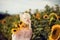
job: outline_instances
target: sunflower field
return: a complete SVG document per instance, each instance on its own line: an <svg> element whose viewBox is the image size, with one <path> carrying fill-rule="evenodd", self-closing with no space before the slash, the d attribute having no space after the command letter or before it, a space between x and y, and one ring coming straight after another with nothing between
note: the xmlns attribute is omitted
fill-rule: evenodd
<svg viewBox="0 0 60 40"><path fill-rule="evenodd" d="M33 33L31 40L56 40L54 39L59 40L60 40L60 6L58 5L54 5L57 7L53 8L55 7L51 7L47 5L46 4L45 9L46 10L40 11L37 9L36 8L36 12L33 13L29 12L29 13L31 17L31 23L32 21L31 25ZM11 34L11 29L14 28L15 28L16 24L17 24L21 21L20 20L19 14L15 15L11 15L10 14L6 15L3 19L2 17L2 20L0 15L0 40L11 40L12 39L11 36L12 32ZM30 11L32 10L30 9L29 9ZM26 12L27 12L27 11L26 10Z"/></svg>

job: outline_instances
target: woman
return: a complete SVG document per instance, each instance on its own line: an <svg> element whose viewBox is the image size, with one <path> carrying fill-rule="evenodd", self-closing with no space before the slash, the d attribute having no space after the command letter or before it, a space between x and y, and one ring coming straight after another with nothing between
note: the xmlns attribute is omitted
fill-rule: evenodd
<svg viewBox="0 0 60 40"><path fill-rule="evenodd" d="M21 20L24 24L24 26L22 26L23 27L19 30L18 31L16 34L12 34L12 40L30 40L32 35L32 31L31 24L30 15L27 13L23 13L25 14L20 14L20 20L21 18L20 22ZM20 26L21 27L21 23ZM27 27L27 25L28 25L28 26Z"/></svg>

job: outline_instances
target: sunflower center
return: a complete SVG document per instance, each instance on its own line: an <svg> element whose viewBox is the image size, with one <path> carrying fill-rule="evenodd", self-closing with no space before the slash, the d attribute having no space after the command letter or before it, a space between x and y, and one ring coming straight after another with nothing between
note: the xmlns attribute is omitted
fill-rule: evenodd
<svg viewBox="0 0 60 40"><path fill-rule="evenodd" d="M19 23L22 24L22 22Z"/></svg>
<svg viewBox="0 0 60 40"><path fill-rule="evenodd" d="M52 37L53 39L57 39L59 35L59 33L57 29L54 29L53 33L52 31Z"/></svg>
<svg viewBox="0 0 60 40"><path fill-rule="evenodd" d="M47 18L47 16L44 17Z"/></svg>
<svg viewBox="0 0 60 40"><path fill-rule="evenodd" d="M57 31L57 29L55 29L52 34L53 35L55 35Z"/></svg>
<svg viewBox="0 0 60 40"><path fill-rule="evenodd" d="M16 26L21 27L19 25Z"/></svg>
<svg viewBox="0 0 60 40"><path fill-rule="evenodd" d="M3 22L6 23L6 21Z"/></svg>
<svg viewBox="0 0 60 40"><path fill-rule="evenodd" d="M16 30L12 30L15 32L16 32Z"/></svg>

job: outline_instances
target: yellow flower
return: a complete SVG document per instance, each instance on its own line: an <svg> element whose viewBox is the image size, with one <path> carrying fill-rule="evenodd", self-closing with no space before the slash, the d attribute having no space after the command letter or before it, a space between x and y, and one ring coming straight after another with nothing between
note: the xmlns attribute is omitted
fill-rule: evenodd
<svg viewBox="0 0 60 40"><path fill-rule="evenodd" d="M11 31L12 34L16 34L18 32L18 28L12 28Z"/></svg>
<svg viewBox="0 0 60 40"><path fill-rule="evenodd" d="M54 17L58 20L58 15L55 13L51 13L49 16L49 18L53 16Z"/></svg>
<svg viewBox="0 0 60 40"><path fill-rule="evenodd" d="M49 17L46 13L43 17L44 19L48 19Z"/></svg>
<svg viewBox="0 0 60 40"><path fill-rule="evenodd" d="M37 19L40 19L40 13L35 13L37 14L32 14L33 17Z"/></svg>
<svg viewBox="0 0 60 40"><path fill-rule="evenodd" d="M21 21L18 23L14 22L13 25L18 28L20 28L20 26L21 26L23 22Z"/></svg>
<svg viewBox="0 0 60 40"><path fill-rule="evenodd" d="M5 24L6 22L6 20L4 18L2 21L2 24Z"/></svg>
<svg viewBox="0 0 60 40"><path fill-rule="evenodd" d="M16 27L20 30L22 30L24 28L28 29L28 25L24 23L24 22L20 20L20 22L18 24L14 23L15 24L15 28Z"/></svg>
<svg viewBox="0 0 60 40"><path fill-rule="evenodd" d="M24 28L28 29L28 25L21 21L20 22L19 27L20 25L20 30Z"/></svg>
<svg viewBox="0 0 60 40"><path fill-rule="evenodd" d="M36 13L36 18L39 19L40 19L40 13Z"/></svg>
<svg viewBox="0 0 60 40"><path fill-rule="evenodd" d="M23 28L24 24L21 20L20 22L16 24L15 22L14 25L15 23L15 27L19 28L21 30Z"/></svg>
<svg viewBox="0 0 60 40"><path fill-rule="evenodd" d="M23 28L25 25L25 23L23 23L20 25L20 29L24 29Z"/></svg>
<svg viewBox="0 0 60 40"><path fill-rule="evenodd" d="M51 31L51 33L49 37L49 40L58 40L60 33L60 25L56 24L58 25L53 25Z"/></svg>

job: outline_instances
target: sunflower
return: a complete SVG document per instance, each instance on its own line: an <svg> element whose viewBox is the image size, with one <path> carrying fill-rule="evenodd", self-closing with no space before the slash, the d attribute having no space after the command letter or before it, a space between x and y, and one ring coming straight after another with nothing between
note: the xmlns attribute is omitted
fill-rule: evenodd
<svg viewBox="0 0 60 40"><path fill-rule="evenodd" d="M53 25L51 31L51 33L49 37L49 40L58 40L59 38L60 29L60 25L56 24L58 25Z"/></svg>
<svg viewBox="0 0 60 40"><path fill-rule="evenodd" d="M20 29L23 29L25 25L25 23L23 23L20 25Z"/></svg>
<svg viewBox="0 0 60 40"><path fill-rule="evenodd" d="M40 13L36 13L36 18L39 19L40 19Z"/></svg>
<svg viewBox="0 0 60 40"><path fill-rule="evenodd" d="M19 27L20 25L20 30L24 28L28 29L28 26L30 26L24 23L25 22L20 21Z"/></svg>
<svg viewBox="0 0 60 40"><path fill-rule="evenodd" d="M44 19L48 19L49 17L46 13L43 17Z"/></svg>
<svg viewBox="0 0 60 40"><path fill-rule="evenodd" d="M18 32L18 28L12 28L11 31L12 34L16 34Z"/></svg>
<svg viewBox="0 0 60 40"><path fill-rule="evenodd" d="M6 20L4 18L2 21L2 24L6 24Z"/></svg>
<svg viewBox="0 0 60 40"><path fill-rule="evenodd" d="M23 22L21 21L18 22L20 23L13 22L14 27L20 28L20 26L21 26Z"/></svg>
<svg viewBox="0 0 60 40"><path fill-rule="evenodd" d="M20 19L19 23L16 24L15 22L15 26L21 30L23 28L24 24Z"/></svg>
<svg viewBox="0 0 60 40"><path fill-rule="evenodd" d="M52 16L56 19L58 20L58 15L55 13L51 13L49 16L50 19Z"/></svg>

